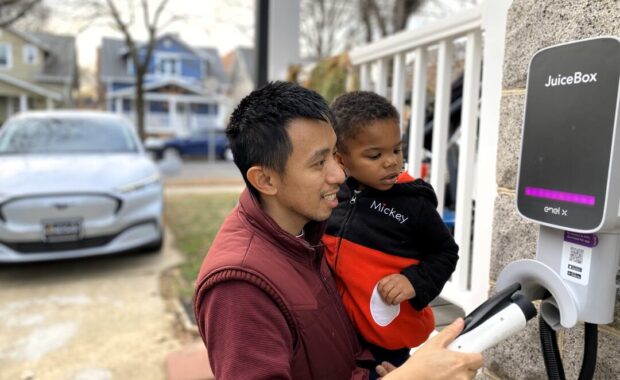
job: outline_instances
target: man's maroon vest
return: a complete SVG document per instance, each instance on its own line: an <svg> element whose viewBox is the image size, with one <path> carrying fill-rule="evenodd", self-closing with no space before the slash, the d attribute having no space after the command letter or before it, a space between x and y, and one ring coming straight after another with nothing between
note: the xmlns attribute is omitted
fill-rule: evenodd
<svg viewBox="0 0 620 380"><path fill-rule="evenodd" d="M278 306L287 320L294 339L294 353L291 366L294 379L349 379L356 366L355 357L361 352L356 336L340 302L333 279L322 254L322 247L310 245L307 241L295 237L285 232L261 210L256 201L246 190L241 196L239 204L227 218L214 241L202 266L196 285L195 310L199 310L204 296L211 287L226 281L247 281L266 292ZM306 229L307 239L318 243L322 229L315 226L312 232ZM204 331L199 331L205 340Z"/></svg>

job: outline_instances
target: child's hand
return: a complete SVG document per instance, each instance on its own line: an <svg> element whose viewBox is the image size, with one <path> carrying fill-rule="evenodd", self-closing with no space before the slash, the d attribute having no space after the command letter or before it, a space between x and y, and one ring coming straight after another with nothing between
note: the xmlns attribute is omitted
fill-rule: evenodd
<svg viewBox="0 0 620 380"><path fill-rule="evenodd" d="M404 301L415 297L415 290L409 280L403 274L393 274L385 277L379 281L377 288L380 295L387 304L397 305Z"/></svg>

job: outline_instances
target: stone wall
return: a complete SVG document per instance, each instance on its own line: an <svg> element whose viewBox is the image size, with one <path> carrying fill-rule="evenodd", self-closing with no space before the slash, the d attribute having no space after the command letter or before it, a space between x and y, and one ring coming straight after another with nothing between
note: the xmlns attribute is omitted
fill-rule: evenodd
<svg viewBox="0 0 620 380"><path fill-rule="evenodd" d="M536 51L554 44L597 36L620 36L620 0L513 0L508 16L506 34L506 45L503 74L501 114L497 158L497 194L495 203L490 281L492 290L498 275L507 263L524 258L533 258L535 254L538 226L532 223L525 221L516 214L515 205L516 176L520 144L527 71L529 60ZM477 377L484 379L545 379L546 375L538 335L538 321L529 324L525 331L499 345L485 353L485 370ZM595 379L600 380L620 379L620 294L617 294L615 321L612 325L599 326L599 349ZM583 340L583 324L578 324L574 329L558 333L559 342L564 362L567 379L577 379L581 363Z"/></svg>

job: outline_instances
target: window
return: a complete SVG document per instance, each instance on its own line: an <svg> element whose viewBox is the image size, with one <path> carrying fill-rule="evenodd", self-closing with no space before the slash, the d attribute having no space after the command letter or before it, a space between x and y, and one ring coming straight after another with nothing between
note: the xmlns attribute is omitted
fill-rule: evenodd
<svg viewBox="0 0 620 380"><path fill-rule="evenodd" d="M127 66L127 74L132 75L136 74L135 73L135 68L133 59L130 57L128 57L126 62Z"/></svg>
<svg viewBox="0 0 620 380"><path fill-rule="evenodd" d="M31 117L19 119L9 123L3 128L4 132L0 137L0 155L5 154L71 153L85 153L138 152L138 147L131 131L131 125L117 118L97 117L60 117L38 118Z"/></svg>
<svg viewBox="0 0 620 380"><path fill-rule="evenodd" d="M181 58L176 54L172 54L160 53L155 56L155 74L163 75L168 76L181 76Z"/></svg>
<svg viewBox="0 0 620 380"><path fill-rule="evenodd" d="M36 46L27 44L29 45L24 45L23 50L23 59L24 63L34 65L32 64L37 64L39 60L38 48Z"/></svg>
<svg viewBox="0 0 620 380"><path fill-rule="evenodd" d="M181 69L181 60L177 58L171 57L161 57L157 60L156 69L156 73L163 75L172 76L179 76Z"/></svg>
<svg viewBox="0 0 620 380"><path fill-rule="evenodd" d="M211 70L210 63L208 60L204 60L202 61L203 69L203 78L206 78L211 75Z"/></svg>
<svg viewBox="0 0 620 380"><path fill-rule="evenodd" d="M9 69L12 67L12 48L10 44L3 43L1 44L0 45L0 68Z"/></svg>

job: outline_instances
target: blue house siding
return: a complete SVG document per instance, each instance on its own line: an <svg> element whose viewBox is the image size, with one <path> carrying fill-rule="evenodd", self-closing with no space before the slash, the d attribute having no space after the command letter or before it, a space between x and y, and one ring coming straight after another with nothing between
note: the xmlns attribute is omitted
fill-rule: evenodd
<svg viewBox="0 0 620 380"><path fill-rule="evenodd" d="M202 79L201 66L201 61L198 59L181 59L181 75L184 77L188 77L196 79Z"/></svg>
<svg viewBox="0 0 620 380"><path fill-rule="evenodd" d="M168 36L164 36L156 42L152 52L151 58L148 63L146 72L149 77L158 76L167 77L172 76L186 79L190 82L202 81L207 75L203 67L209 67L209 62L199 53L175 38ZM129 59L129 55L124 55L121 59L121 64L125 69L126 75L134 75L133 70L127 69ZM146 52L146 47L142 46L138 53L140 61L143 59ZM161 73L164 69L167 73ZM165 63L161 64L164 59ZM171 66L171 61L174 62Z"/></svg>
<svg viewBox="0 0 620 380"><path fill-rule="evenodd" d="M164 101L150 101L149 104L149 111L154 112L168 112L169 110L169 106L168 102Z"/></svg>
<svg viewBox="0 0 620 380"><path fill-rule="evenodd" d="M174 53L181 53L190 54L194 55L194 52L189 49L173 39L169 38L161 38L156 44L153 51L160 51ZM169 41L170 43L165 42Z"/></svg>

